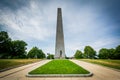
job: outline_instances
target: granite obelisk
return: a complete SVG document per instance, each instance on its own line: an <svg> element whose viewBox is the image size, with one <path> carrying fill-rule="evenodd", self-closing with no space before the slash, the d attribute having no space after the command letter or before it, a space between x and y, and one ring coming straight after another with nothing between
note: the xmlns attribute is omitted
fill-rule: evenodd
<svg viewBox="0 0 120 80"><path fill-rule="evenodd" d="M57 59L65 59L65 55L66 57L65 52L64 39L63 25L62 22L62 12L61 8L58 8L57 11L57 22L56 35L56 39L55 50L55 54L54 58Z"/></svg>

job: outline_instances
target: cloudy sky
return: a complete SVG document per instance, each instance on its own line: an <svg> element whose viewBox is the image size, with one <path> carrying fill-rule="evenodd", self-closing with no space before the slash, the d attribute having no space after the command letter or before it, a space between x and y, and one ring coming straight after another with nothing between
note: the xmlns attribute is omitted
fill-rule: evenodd
<svg viewBox="0 0 120 80"><path fill-rule="evenodd" d="M57 13L57 9L58 7L62 8L63 25L64 31L65 47L66 55L69 56L73 56L76 50L78 49L82 51L83 51L85 46L89 45L95 49L97 51L102 48L114 48L118 45L120 44L120 4L119 6L120 1L118 0L0 0L0 31L7 31L12 40L23 40L28 43L27 50L28 51L34 46L36 46L43 50L46 53L55 53L55 43L56 27Z"/></svg>

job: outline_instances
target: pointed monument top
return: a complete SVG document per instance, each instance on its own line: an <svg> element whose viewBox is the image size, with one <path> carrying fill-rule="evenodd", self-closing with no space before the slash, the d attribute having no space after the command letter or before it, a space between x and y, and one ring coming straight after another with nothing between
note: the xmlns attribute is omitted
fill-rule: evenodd
<svg viewBox="0 0 120 80"><path fill-rule="evenodd" d="M60 9L62 8L57 8Z"/></svg>

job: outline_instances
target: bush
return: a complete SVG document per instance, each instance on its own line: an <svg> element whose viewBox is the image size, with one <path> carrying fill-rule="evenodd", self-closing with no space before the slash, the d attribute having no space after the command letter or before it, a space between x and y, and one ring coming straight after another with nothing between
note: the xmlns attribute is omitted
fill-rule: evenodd
<svg viewBox="0 0 120 80"><path fill-rule="evenodd" d="M42 50L37 48L38 47L34 47L29 51L27 56L29 57L27 58L45 58L45 55Z"/></svg>
<svg viewBox="0 0 120 80"><path fill-rule="evenodd" d="M54 55L52 54L48 54L47 59L54 59Z"/></svg>
<svg viewBox="0 0 120 80"><path fill-rule="evenodd" d="M84 58L89 58L94 59L96 56L96 51L90 46L85 46L84 51Z"/></svg>
<svg viewBox="0 0 120 80"><path fill-rule="evenodd" d="M77 50L74 56L77 60L78 59L83 58L83 53L79 50Z"/></svg>

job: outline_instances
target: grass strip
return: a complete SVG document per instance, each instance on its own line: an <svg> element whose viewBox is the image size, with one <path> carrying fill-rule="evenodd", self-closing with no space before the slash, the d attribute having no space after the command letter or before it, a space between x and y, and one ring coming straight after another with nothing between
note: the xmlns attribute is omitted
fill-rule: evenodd
<svg viewBox="0 0 120 80"><path fill-rule="evenodd" d="M44 65L40 67L39 67L36 69L28 73L31 74L87 74L91 72L89 72L83 68L72 62L68 60L53 60Z"/></svg>
<svg viewBox="0 0 120 80"><path fill-rule="evenodd" d="M1 70L9 68L18 66L27 64L35 62L40 61L40 59L0 59L0 70Z"/></svg>
<svg viewBox="0 0 120 80"><path fill-rule="evenodd" d="M83 61L92 63L97 64L104 66L106 66L112 68L119 69L120 71L120 60L113 60L101 59L79 59Z"/></svg>

